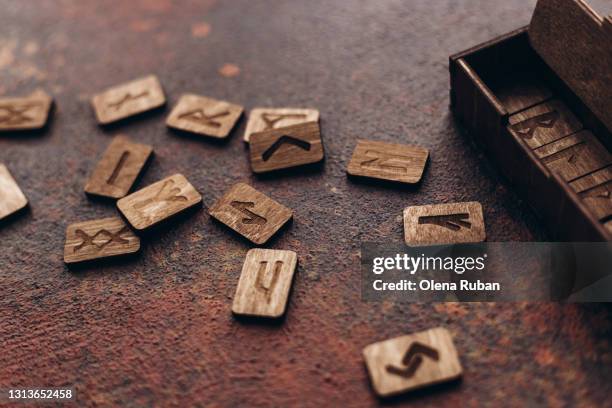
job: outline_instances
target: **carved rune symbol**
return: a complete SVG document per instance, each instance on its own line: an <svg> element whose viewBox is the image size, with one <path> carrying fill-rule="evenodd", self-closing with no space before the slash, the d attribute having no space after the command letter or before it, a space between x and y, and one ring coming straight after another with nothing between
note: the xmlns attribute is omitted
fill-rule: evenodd
<svg viewBox="0 0 612 408"><path fill-rule="evenodd" d="M304 150L309 151L311 147L311 143L295 138L291 136L283 135L278 139L267 149L263 152L262 157L263 161L268 161L275 152L284 144L288 144L296 146Z"/></svg>
<svg viewBox="0 0 612 408"><path fill-rule="evenodd" d="M263 225L267 223L267 220L263 217L255 213L249 209L255 206L255 202L249 202L233 201L229 204L236 209L242 212L246 217L241 220L242 223L249 225L253 224L258 225Z"/></svg>
<svg viewBox="0 0 612 408"><path fill-rule="evenodd" d="M607 191L591 192L587 192L584 197L591 198L597 198L609 200L612 200L612 192L608 189L611 187L607 187Z"/></svg>
<svg viewBox="0 0 612 408"><path fill-rule="evenodd" d="M175 181L171 179L165 181L162 185L158 191L154 196L136 204L134 206L135 209L139 209L142 213L146 207L153 203L158 202L160 203L165 202L183 202L188 200L186 196L179 195L181 189L174 187Z"/></svg>
<svg viewBox="0 0 612 408"><path fill-rule="evenodd" d="M100 230L95 234L91 236L81 229L76 229L75 234L83 241L78 246L74 247L74 253L85 247L92 246L96 247L96 251L100 251L105 247L113 242L117 244L127 244L130 242L120 236L130 230L125 225L122 229L115 233L113 233L105 229Z"/></svg>
<svg viewBox="0 0 612 408"><path fill-rule="evenodd" d="M24 123L29 122L34 119L26 114L29 110L39 105L38 103L28 103L30 104L16 105L0 105L0 112L6 112L6 114L0 116L0 124L11 125L20 125Z"/></svg>
<svg viewBox="0 0 612 408"><path fill-rule="evenodd" d="M450 230L457 231L463 227L471 230L471 224L469 221L470 215L467 213L458 213L456 214L443 215L431 216L427 216L419 217L418 222L420 224L431 224L440 226L446 228Z"/></svg>
<svg viewBox="0 0 612 408"><path fill-rule="evenodd" d="M144 97L148 95L149 95L149 91L145 90L140 93L133 95L129 92L122 98L115 102L108 103L108 107L112 108L116 110L120 110L123 106L123 105L127 103Z"/></svg>
<svg viewBox="0 0 612 408"><path fill-rule="evenodd" d="M416 372L423 362L423 358L427 357L435 361L439 361L439 355L438 351L430 347L417 342L410 345L403 358L401 363L404 367L399 367L392 365L386 365L386 372L406 378L412 377Z"/></svg>
<svg viewBox="0 0 612 408"><path fill-rule="evenodd" d="M412 160L408 157L372 150L365 151L366 156L372 157L371 159L360 162L360 167L376 170L380 170L395 173L408 173L408 169L407 165Z"/></svg>
<svg viewBox="0 0 612 408"><path fill-rule="evenodd" d="M261 261L257 274L255 284L256 289L263 292L266 298L266 301L269 302L273 291L278 280L282 269L283 263L282 261L276 261L273 268L272 275L267 284L264 281L267 269L268 261Z"/></svg>
<svg viewBox="0 0 612 408"><path fill-rule="evenodd" d="M264 113L260 116L264 122L266 126L264 130L269 130L274 128L279 121L286 119L306 119L306 114L282 114L268 113Z"/></svg>
<svg viewBox="0 0 612 408"><path fill-rule="evenodd" d="M116 180L118 176L125 164L130 154L128 151L124 151L120 157L120 158L117 164L109 178L107 180L107 184L111 185L115 184Z"/></svg>
<svg viewBox="0 0 612 408"><path fill-rule="evenodd" d="M179 119L183 119L194 122L201 125L213 127L218 128L222 126L222 123L214 119L224 117L230 114L230 111L225 111L211 115L207 115L202 108L201 108L182 113L178 117Z"/></svg>
<svg viewBox="0 0 612 408"><path fill-rule="evenodd" d="M518 133L521 137L525 139L530 139L534 137L535 131L539 128L553 128L560 116L557 111L553 110L553 111L542 114L513 125L511 127L512 130Z"/></svg>

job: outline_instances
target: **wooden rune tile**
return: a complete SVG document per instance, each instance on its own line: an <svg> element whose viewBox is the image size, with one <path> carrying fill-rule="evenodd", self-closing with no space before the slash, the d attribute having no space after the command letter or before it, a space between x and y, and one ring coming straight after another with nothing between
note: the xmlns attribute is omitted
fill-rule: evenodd
<svg viewBox="0 0 612 408"><path fill-rule="evenodd" d="M47 122L53 100L49 95L42 91L37 91L26 97L4 98L0 98L0 131L30 130L42 128Z"/></svg>
<svg viewBox="0 0 612 408"><path fill-rule="evenodd" d="M534 107L518 113L510 117L508 127L510 131L522 140L532 149L536 148L577 132L582 129L582 124L566 106L559 100L542 103Z"/></svg>
<svg viewBox="0 0 612 408"><path fill-rule="evenodd" d="M119 217L108 218L76 223L69 225L66 230L66 238L64 250L64 262L70 264L93 260L130 254L138 252L140 248L140 239L133 233L125 222Z"/></svg>
<svg viewBox="0 0 612 408"><path fill-rule="evenodd" d="M457 379L462 375L462 367L450 333L445 328L435 328L426 331L394 338L369 345L364 348L363 355L372 385L377 395L384 397L388 397L419 388Z"/></svg>
<svg viewBox="0 0 612 408"><path fill-rule="evenodd" d="M119 198L123 197L127 194L151 155L152 151L152 147L148 145L135 143L131 141L125 136L117 136L113 140L104 153L90 177L85 187L85 191L89 194L114 198Z"/></svg>
<svg viewBox="0 0 612 408"><path fill-rule="evenodd" d="M193 94L186 94L181 97L179 101L168 117L166 122L168 127L203 135L218 138L226 138L242 114L243 107L231 103Z"/></svg>
<svg viewBox="0 0 612 408"><path fill-rule="evenodd" d="M154 74L146 77L131 81L108 89L92 98L92 103L98 122L104 125L163 106L166 101L164 93L158 78Z"/></svg>
<svg viewBox="0 0 612 408"><path fill-rule="evenodd" d="M366 140L358 140L358 142L348 166L347 171L349 175L379 179L411 184L417 183L421 180L428 157L429 153L427 149L421 147Z"/></svg>
<svg viewBox="0 0 612 408"><path fill-rule="evenodd" d="M232 308L233 314L273 318L281 317L285 312L293 278L297 263L297 255L294 251L282 250L258 249L248 250L234 298Z"/></svg>
<svg viewBox="0 0 612 408"><path fill-rule="evenodd" d="M0 163L0 220L5 218L19 211L27 206L28 201L5 165Z"/></svg>
<svg viewBox="0 0 612 408"><path fill-rule="evenodd" d="M429 205L407 207L404 211L404 230L405 242L410 246L421 246L441 244L462 243L483 242L486 237L482 206L477 202L463 202L456 203Z"/></svg>
<svg viewBox="0 0 612 408"><path fill-rule="evenodd" d="M252 170L256 173L261 173L320 162L324 156L319 124L318 122L310 122L256 133L251 134L249 145L251 165Z"/></svg>
<svg viewBox="0 0 612 408"><path fill-rule="evenodd" d="M249 143L251 134L263 131L285 127L303 123L319 121L319 111L315 109L283 108L253 108L250 112L244 136L244 141Z"/></svg>
<svg viewBox="0 0 612 408"><path fill-rule="evenodd" d="M286 223L292 218L292 211L246 184L238 183L227 192L209 209L209 214L213 217L231 228L255 244L264 244Z"/></svg>
<svg viewBox="0 0 612 408"><path fill-rule="evenodd" d="M182 174L176 174L152 184L117 201L117 206L121 212L135 229L140 230L144 230L161 222L200 203L203 200L201 196Z"/></svg>

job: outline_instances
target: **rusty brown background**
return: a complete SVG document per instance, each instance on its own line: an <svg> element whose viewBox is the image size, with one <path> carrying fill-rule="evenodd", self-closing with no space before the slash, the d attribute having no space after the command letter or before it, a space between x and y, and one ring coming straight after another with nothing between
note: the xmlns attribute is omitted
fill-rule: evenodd
<svg viewBox="0 0 612 408"><path fill-rule="evenodd" d="M529 22L534 0L456 0L160 1L22 1L0 0L0 95L23 95L39 87L55 95L56 107L50 127L42 132L0 135L0 155L30 200L30 210L0 226L0 387L75 386L79 406L374 406L380 403L371 390L361 356L363 346L390 337L442 325L452 330L465 372L461 383L407 395L384 403L433 406L484 405L610 406L612 383L611 307L603 305L516 304L366 304L360 300L359 245L364 240L402 242L401 211L409 205L474 199L483 203L489 241L549 239L530 211L500 179L492 166L462 136L449 113L447 56ZM204 209L145 240L142 253L136 260L72 272L61 261L66 224L116 214L113 204L88 200L83 191L85 180L113 135L119 132L154 146L155 156L139 187L176 172L184 173L204 197L207 207L232 184L244 180L295 210L295 222L269 245L298 251L300 262L286 319L278 325L236 321L229 310L248 243L212 221ZM321 112L326 161L321 171L260 179L251 174L242 137L246 121L243 117L228 143L221 144L174 134L163 125L168 109L104 130L97 126L88 100L96 91L150 73L159 75L172 107L182 92L192 92L240 103L248 109L258 106L317 107ZM348 181L344 171L357 138L416 143L432 150L422 186L411 189ZM592 4L611 11L604 0Z"/></svg>

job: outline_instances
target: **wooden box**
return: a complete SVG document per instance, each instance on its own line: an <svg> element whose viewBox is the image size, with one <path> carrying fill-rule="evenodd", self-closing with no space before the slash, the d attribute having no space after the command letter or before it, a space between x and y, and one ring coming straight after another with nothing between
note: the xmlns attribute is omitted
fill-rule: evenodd
<svg viewBox="0 0 612 408"><path fill-rule="evenodd" d="M529 202L557 239L571 241L610 241L612 237L612 108L612 19L600 17L581 0L539 0L530 25L450 57L451 95L451 108L457 120L520 194Z"/></svg>

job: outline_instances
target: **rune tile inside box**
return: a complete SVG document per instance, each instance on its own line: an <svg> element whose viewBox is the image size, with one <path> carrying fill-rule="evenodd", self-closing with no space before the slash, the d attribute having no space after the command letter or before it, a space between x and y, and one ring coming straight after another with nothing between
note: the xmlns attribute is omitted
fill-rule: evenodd
<svg viewBox="0 0 612 408"><path fill-rule="evenodd" d="M249 112L249 116L244 136L244 142L250 142L250 136L254 133L274 129L281 128L308 122L318 122L320 114L318 110L314 109L288 108L254 108Z"/></svg>
<svg viewBox="0 0 612 408"><path fill-rule="evenodd" d="M294 251L263 249L256 248L248 251L242 270L233 301L232 310L234 314L241 315L274 318L281 317L285 312L293 278L297 263L297 255Z"/></svg>
<svg viewBox="0 0 612 408"><path fill-rule="evenodd" d="M219 100L192 94L184 94L170 114L166 122L169 127L197 134L218 138L226 138L242 114L243 110L242 106Z"/></svg>
<svg viewBox="0 0 612 408"><path fill-rule="evenodd" d="M456 203L416 206L408 207L403 211L405 244L412 246L420 246L441 244L482 242L486 239L482 205L477 202Z"/></svg>
<svg viewBox="0 0 612 408"><path fill-rule="evenodd" d="M202 197L183 175L176 174L152 184L117 201L117 206L121 212L132 226L138 230L143 230L153 226L165 220L198 204L202 201Z"/></svg>
<svg viewBox="0 0 612 408"><path fill-rule="evenodd" d="M320 162L324 156L319 124L318 122L309 122L282 128L269 130L252 134L249 145L251 166L254 173L262 173Z"/></svg>
<svg viewBox="0 0 612 408"><path fill-rule="evenodd" d="M68 226L66 230L66 238L64 250L64 262L70 264L136 253L140 248L140 239L132 232L127 224L120 217L113 217L102 219L75 223Z"/></svg>
<svg viewBox="0 0 612 408"><path fill-rule="evenodd" d="M85 187L85 191L89 194L113 198L119 198L124 197L128 193L150 156L153 150L151 146L132 142L130 139L124 136L117 136L113 140L104 153L90 177Z"/></svg>
<svg viewBox="0 0 612 408"><path fill-rule="evenodd" d="M412 184L418 183L421 179L426 165L429 154L428 150L422 147L367 140L358 140L357 145L348 166L347 171L349 175L371 178L403 183Z"/></svg>
<svg viewBox="0 0 612 408"><path fill-rule="evenodd" d="M394 338L369 345L364 348L363 355L370 379L376 394L382 397L388 397L412 390L457 379L463 374L457 351L454 345L451 334L445 328L435 328L426 331Z"/></svg>
<svg viewBox="0 0 612 408"><path fill-rule="evenodd" d="M110 88L103 92L96 95L92 98L92 105L99 123L105 125L163 106L166 101L164 93L158 78L153 75L145 77L116 86Z"/></svg>
<svg viewBox="0 0 612 408"><path fill-rule="evenodd" d="M0 131L30 130L42 128L47 123L53 99L43 91L34 91L31 95L24 97L0 98Z"/></svg>
<svg viewBox="0 0 612 408"><path fill-rule="evenodd" d="M21 210L27 206L28 201L16 182L5 165L0 163L0 220L5 218Z"/></svg>
<svg viewBox="0 0 612 408"><path fill-rule="evenodd" d="M238 183L223 195L209 210L210 215L234 230L255 244L264 244L285 224L292 218L293 211L284 206L248 185L243 183Z"/></svg>

